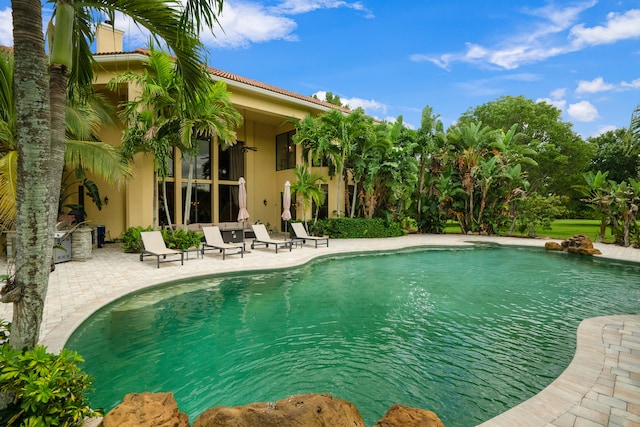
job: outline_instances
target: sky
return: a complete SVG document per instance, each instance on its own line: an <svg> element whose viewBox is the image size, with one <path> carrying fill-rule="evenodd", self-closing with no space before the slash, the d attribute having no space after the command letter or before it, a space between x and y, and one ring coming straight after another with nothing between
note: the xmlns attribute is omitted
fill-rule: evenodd
<svg viewBox="0 0 640 427"><path fill-rule="evenodd" d="M220 22L222 27L202 34L209 66L305 95L333 93L352 108L363 107L367 114L381 120L395 121L399 115L409 127L419 128L422 109L428 104L448 128L467 110L505 96L523 96L534 101L551 103L562 111L562 119L573 124L573 129L585 138L616 128L628 127L633 110L640 104L640 0L531 1L495 0L412 0L392 2L387 0L225 0ZM125 32L125 50L147 46L148 36L129 21L121 17L114 24ZM10 0L0 0L0 45L12 45ZM44 3L45 26L50 14L50 3Z"/></svg>

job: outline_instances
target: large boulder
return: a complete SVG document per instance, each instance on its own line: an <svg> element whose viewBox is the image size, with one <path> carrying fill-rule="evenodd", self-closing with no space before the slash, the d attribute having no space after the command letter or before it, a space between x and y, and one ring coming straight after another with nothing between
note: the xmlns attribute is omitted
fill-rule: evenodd
<svg viewBox="0 0 640 427"><path fill-rule="evenodd" d="M555 251L563 251L564 249L562 245L561 244L554 241L547 241L544 246L546 250Z"/></svg>
<svg viewBox="0 0 640 427"><path fill-rule="evenodd" d="M550 250L563 250L571 253L583 255L600 255L601 251L596 248L594 248L593 243L589 237L584 235L575 235L565 240L560 244L553 242L549 242L545 243L545 249Z"/></svg>
<svg viewBox="0 0 640 427"><path fill-rule="evenodd" d="M443 423L436 414L428 410L413 408L397 404L394 404L378 422L374 427L444 427Z"/></svg>
<svg viewBox="0 0 640 427"><path fill-rule="evenodd" d="M102 427L189 427L189 420L187 415L180 412L174 397L172 393L146 393L134 393L128 394L124 397L123 402L106 414L101 424Z"/></svg>
<svg viewBox="0 0 640 427"><path fill-rule="evenodd" d="M193 427L286 427L290 426L319 427L364 427L364 422L359 412L355 406L346 400L334 398L329 394L305 394L303 395L296 395L274 402L252 403L244 406L226 407L222 406L209 409L202 413L193 423Z"/></svg>

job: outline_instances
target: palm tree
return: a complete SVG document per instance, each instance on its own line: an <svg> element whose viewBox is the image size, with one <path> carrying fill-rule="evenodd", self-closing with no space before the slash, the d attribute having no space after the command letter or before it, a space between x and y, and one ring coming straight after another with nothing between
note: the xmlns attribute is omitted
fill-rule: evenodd
<svg viewBox="0 0 640 427"><path fill-rule="evenodd" d="M224 82L219 81L210 84L202 94L193 108L185 111L178 111L179 115L176 119L180 122L180 149L189 156L189 168L183 222L186 228L190 217L190 213L194 157L199 147L197 143L198 138L217 136L219 140L228 146L236 143L236 130L242 123L242 116L231 104L230 94Z"/></svg>
<svg viewBox="0 0 640 427"><path fill-rule="evenodd" d="M13 3L14 45L14 82L16 102L16 143L19 159L17 163L18 177L16 195L18 210L16 216L16 271L14 277L8 281L2 292L2 302L14 302L11 344L15 349L32 348L37 344L47 288L53 244L53 238L49 221L52 215L53 205L50 195L54 186L48 178L50 171L51 139L49 92L44 38L42 34L41 4L40 0L26 0Z"/></svg>
<svg viewBox="0 0 640 427"><path fill-rule="evenodd" d="M157 187L156 181L159 177L163 185L166 216L170 220L166 194L166 178L172 145L178 147L189 160L189 168L183 219L184 227L189 223L194 160L199 148L199 139L216 136L226 145L235 145L235 129L242 123L242 116L231 104L230 94L224 82L209 82L196 97L190 108L185 109L186 104L182 98L182 77L176 73L176 67L169 55L151 46L149 60L142 74L128 72L114 78L110 83L111 89L124 82L134 83L143 89L139 99L125 103L123 115L131 126L122 144L130 159L135 152L150 152L154 157L154 192ZM153 206L154 227L157 227L157 194L154 193Z"/></svg>
<svg viewBox="0 0 640 427"><path fill-rule="evenodd" d="M355 214L357 195L358 197L358 185L364 187L366 178L368 183L371 181L372 171L379 167L381 159L392 147L392 137L389 131L388 125L385 123L374 124L372 118L366 117L366 121L363 125L363 131L359 138L355 139L350 161L348 163L354 182L354 188L352 196L350 217L353 218Z"/></svg>
<svg viewBox="0 0 640 427"><path fill-rule="evenodd" d="M429 106L425 106L422 111L421 125L417 132L416 145L416 151L420 164L420 172L417 191L417 222L421 224L422 206L422 197L425 192L424 188L427 163L435 152L438 147L442 146L445 139L443 124L438 115L433 114L433 109Z"/></svg>
<svg viewBox="0 0 640 427"><path fill-rule="evenodd" d="M311 202L315 202L317 207L324 203L326 195L320 184L322 182L326 182L324 177L317 173L311 173L307 165L298 165L294 170L295 181L291 185L291 191L301 200L303 209L303 220L306 226L307 224L306 213L311 206Z"/></svg>
<svg viewBox="0 0 640 427"><path fill-rule="evenodd" d="M461 228L463 233L475 230L477 225L475 215L475 189L477 185L476 178L479 164L492 146L495 140L495 133L488 127L479 122L475 123L467 123L457 126L451 130L447 137L454 145L457 149L454 162L461 180L463 189L465 190L466 195L464 211L458 217Z"/></svg>
<svg viewBox="0 0 640 427"><path fill-rule="evenodd" d="M611 215L611 206L612 202L611 189L613 185L611 181L607 179L608 171L604 173L600 171L596 173L590 171L582 175L586 183L573 187L584 197L581 200L592 206L600 215L599 241L603 242L605 238L607 223Z"/></svg>
<svg viewBox="0 0 640 427"><path fill-rule="evenodd" d="M89 67L79 67L90 63L91 57L89 47L91 42L89 21L93 17L102 18L104 11L112 18L116 10L123 12L167 42L175 54L180 72L184 77L186 98L190 102L207 77L201 65L200 45L197 36L201 28L211 28L222 8L223 0L189 0L180 9L172 2L144 0L132 0L128 2L104 0L87 4L85 8L82 3L56 2L54 33L50 64L45 53L45 44L42 32L42 3L38 0L13 1L13 15L15 62L14 85L16 89L17 109L18 182L16 196L18 204L16 231L18 235L16 262L16 272L3 295L3 302L14 302L12 334L10 341L14 348L31 348L37 344L47 286L53 243L52 227L56 214L64 156L64 112L66 103L68 74L87 84L93 80Z"/></svg>
<svg viewBox="0 0 640 427"><path fill-rule="evenodd" d="M158 50L151 43L149 58L144 70L141 74L128 71L117 76L108 83L108 87L113 90L123 83L135 84L143 91L138 99L127 102L123 105L122 117L127 125L121 148L124 157L129 161L133 160L133 155L140 152L152 154L154 160L153 177L152 228L156 229L158 225L157 208L158 197L157 193L158 181L162 183L165 213L171 229L172 223L166 197L166 178L168 174L171 155L171 135L168 131L161 132L162 128L175 116L175 112L179 103L180 92L174 68L175 64L165 52Z"/></svg>
<svg viewBox="0 0 640 427"><path fill-rule="evenodd" d="M302 145L304 162L309 162L308 156L312 157L312 162L327 161L329 165L329 177L338 176L337 187L337 205L336 209L337 217L341 216L341 207L344 203L344 198L342 192L342 183L344 179L345 166L351 158L352 152L357 139L362 138L368 138L367 134L371 132L370 119L365 114L363 109L360 108L347 115L338 110L331 110L318 117L308 116L296 123L296 134L293 138L294 143Z"/></svg>

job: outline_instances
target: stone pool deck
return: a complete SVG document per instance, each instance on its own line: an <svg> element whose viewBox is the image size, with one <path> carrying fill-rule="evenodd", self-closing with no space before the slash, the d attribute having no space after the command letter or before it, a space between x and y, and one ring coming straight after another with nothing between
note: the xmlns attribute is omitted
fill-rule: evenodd
<svg viewBox="0 0 640 427"><path fill-rule="evenodd" d="M97 309L122 296L150 286L173 280L197 276L245 270L277 269L303 264L318 256L363 251L390 250L421 246L458 246L469 245L473 242L493 242L506 245L543 247L546 240L495 237L490 236L438 235L411 235L398 238L331 240L330 246L317 248L307 245L295 248L290 252L261 248L253 250L242 258L232 255L223 261L220 255L208 252L202 260L192 252L181 267L180 261L161 264L159 270L153 257L140 262L138 254L124 254L118 244L106 244L104 248L94 249L92 259L83 262L73 261L56 265L56 271L52 273L46 301L41 332L41 341L51 352L58 352L75 329ZM579 327L576 355L570 365L561 376L536 396L480 425L484 427L497 426L565 427L600 426L640 426L640 300L636 316L607 316L585 320ZM603 254L599 257L640 263L640 250L597 244ZM12 307L8 304L0 304L0 318L12 319ZM6 261L0 260L0 269L6 272Z"/></svg>

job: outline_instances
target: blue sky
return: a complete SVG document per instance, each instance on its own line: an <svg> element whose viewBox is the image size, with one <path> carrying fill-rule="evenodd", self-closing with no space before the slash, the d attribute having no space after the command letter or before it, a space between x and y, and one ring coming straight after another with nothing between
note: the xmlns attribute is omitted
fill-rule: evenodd
<svg viewBox="0 0 640 427"><path fill-rule="evenodd" d="M417 0L393 2L386 0L289 0L271 1L227 0L220 20L224 29L202 37L208 51L208 65L306 95L331 91L352 107L363 106L367 113L379 119L393 120L401 114L409 127L419 127L422 107L429 104L447 126L455 122L464 111L505 95L522 95L533 100L550 102L563 111L563 120L573 123L575 131L586 138L613 128L628 126L633 109L640 103L640 0L534 1L497 0L480 2L476 0L440 1ZM145 47L147 38L133 24L120 18L115 25L125 31L125 48ZM9 0L0 0L0 44L11 45L11 20Z"/></svg>

